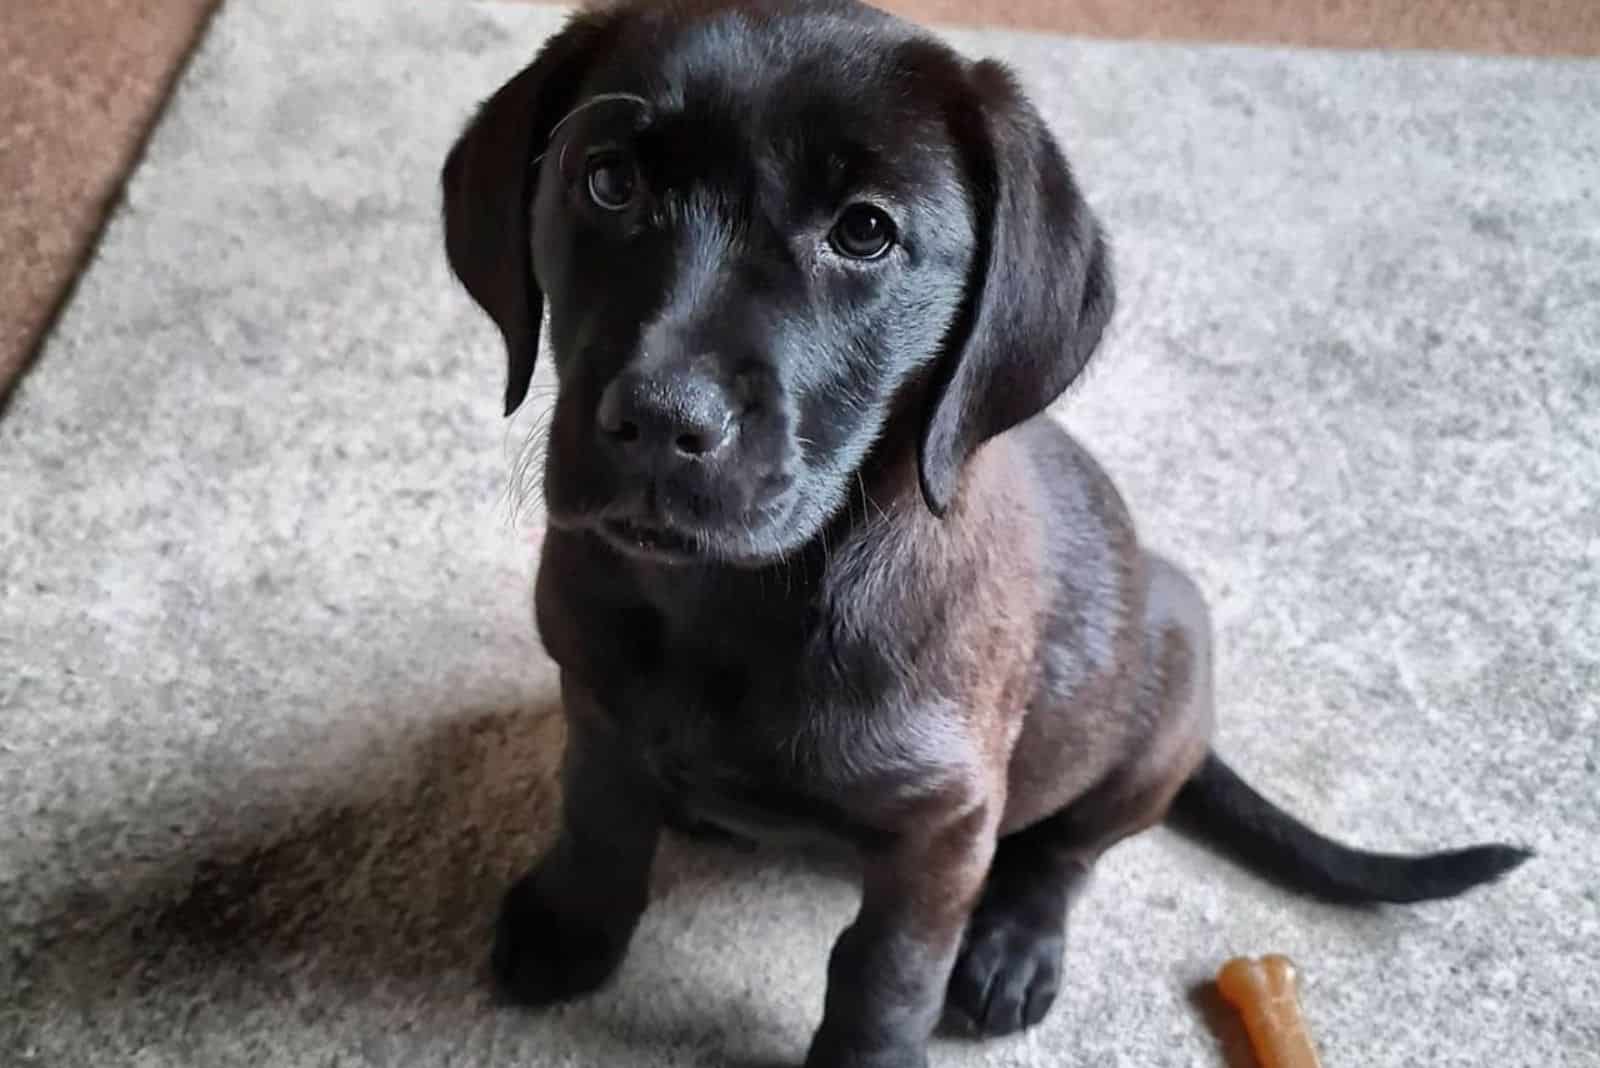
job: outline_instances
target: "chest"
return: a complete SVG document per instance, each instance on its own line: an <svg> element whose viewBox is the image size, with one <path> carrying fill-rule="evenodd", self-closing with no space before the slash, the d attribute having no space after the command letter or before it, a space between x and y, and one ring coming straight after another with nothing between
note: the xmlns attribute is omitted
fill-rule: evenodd
<svg viewBox="0 0 1600 1068"><path fill-rule="evenodd" d="M821 827L850 838L889 824L924 796L969 773L982 754L967 657L952 656L952 644L966 648L956 621L979 617L966 602L983 584L976 581L928 581L939 569L922 565L910 548L865 538L832 545L826 558L792 561L783 569L752 572L728 568L648 568L626 560L600 558L593 542L553 531L545 546L536 595L541 639L568 679L581 684L626 749L675 805L723 826Z"/></svg>
<svg viewBox="0 0 1600 1068"><path fill-rule="evenodd" d="M724 808L743 825L765 818L788 823L807 809L807 801L824 795L837 785L837 726L852 719L826 673L819 671L802 649L747 651L743 655L711 656L701 643L663 641L656 655L617 660L606 635L592 634L573 670L584 678L620 740L670 799L706 819Z"/></svg>
<svg viewBox="0 0 1600 1068"><path fill-rule="evenodd" d="M840 641L820 614L804 605L749 614L697 611L687 602L668 613L636 596L561 595L558 584L540 584L540 626L546 646L568 677L589 692L629 759L637 760L680 823L708 823L745 836L861 839L872 836L878 800L896 795L938 757L923 750L928 703L915 692L919 673L896 665L876 648L864 651Z"/></svg>

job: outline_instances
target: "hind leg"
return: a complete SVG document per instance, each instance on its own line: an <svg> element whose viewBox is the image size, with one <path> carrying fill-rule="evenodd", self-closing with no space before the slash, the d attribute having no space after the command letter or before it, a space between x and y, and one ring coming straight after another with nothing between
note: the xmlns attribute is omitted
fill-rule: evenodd
<svg viewBox="0 0 1600 1068"><path fill-rule="evenodd" d="M1145 627L1146 647L1136 715L1150 728L1143 743L1118 767L1087 792L1047 818L1000 840L981 899L970 919L947 994L946 1018L954 1029L986 1035L1009 1034L1040 1023L1055 999L1060 983L1068 911L1101 854L1117 842L1160 821L1181 785L1204 758L1212 726L1209 623L1203 599L1188 578L1161 558L1151 557Z"/></svg>
<svg viewBox="0 0 1600 1068"><path fill-rule="evenodd" d="M970 917L946 994L945 1019L947 1026L960 1033L999 1036L1039 1024L1056 998L1060 983L1067 917L1073 898L1087 881L1093 859L1062 846L1051 819L1000 840L980 901Z"/></svg>

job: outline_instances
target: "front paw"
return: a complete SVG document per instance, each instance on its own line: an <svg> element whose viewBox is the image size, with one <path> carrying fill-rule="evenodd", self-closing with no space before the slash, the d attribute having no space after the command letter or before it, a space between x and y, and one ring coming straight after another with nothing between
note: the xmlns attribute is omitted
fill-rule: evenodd
<svg viewBox="0 0 1600 1068"><path fill-rule="evenodd" d="M954 1031L986 1036L1001 1036L1035 1026L1044 1018L1055 999L1060 985L1065 928L1059 923L1031 918L1023 911L1001 908L981 909L972 919L949 984L945 1013L947 1023Z"/></svg>
<svg viewBox="0 0 1600 1068"><path fill-rule="evenodd" d="M497 988L503 996L520 1005L537 1006L577 997L599 988L616 972L624 956L637 917L601 917L558 906L552 895L540 889L540 876L537 871L523 877L507 892L499 915L491 965Z"/></svg>

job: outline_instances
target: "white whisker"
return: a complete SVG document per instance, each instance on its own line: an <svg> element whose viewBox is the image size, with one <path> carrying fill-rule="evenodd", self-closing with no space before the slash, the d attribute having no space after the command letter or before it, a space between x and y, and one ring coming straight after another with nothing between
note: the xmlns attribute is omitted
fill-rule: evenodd
<svg viewBox="0 0 1600 1068"><path fill-rule="evenodd" d="M648 111L651 105L647 99L632 93L621 92L600 93L580 103L568 112L552 126L547 137L545 150L530 160L529 167L536 167L544 160L548 153L548 146L553 143L556 135L565 123L583 111L600 104L619 101L633 103ZM564 161L565 146L563 146L562 164L564 169Z"/></svg>

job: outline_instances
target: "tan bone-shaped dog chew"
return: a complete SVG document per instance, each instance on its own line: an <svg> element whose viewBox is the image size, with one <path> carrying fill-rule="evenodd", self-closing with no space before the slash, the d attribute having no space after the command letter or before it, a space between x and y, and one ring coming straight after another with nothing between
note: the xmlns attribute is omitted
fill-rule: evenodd
<svg viewBox="0 0 1600 1068"><path fill-rule="evenodd" d="M1282 955L1271 955L1258 960L1238 958L1229 961L1220 970L1217 977L1218 990L1240 1015L1261 1068L1319 1068L1319 1060L1303 1020L1297 994L1297 975L1293 963Z"/></svg>

